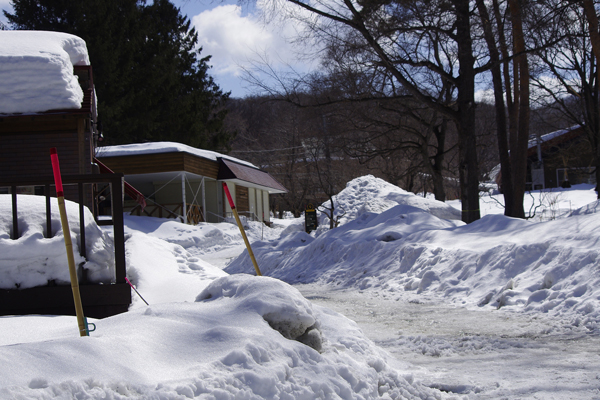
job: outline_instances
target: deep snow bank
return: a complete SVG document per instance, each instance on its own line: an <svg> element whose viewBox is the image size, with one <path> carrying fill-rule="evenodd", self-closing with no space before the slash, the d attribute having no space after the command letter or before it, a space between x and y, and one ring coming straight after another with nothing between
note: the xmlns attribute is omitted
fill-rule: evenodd
<svg viewBox="0 0 600 400"><path fill-rule="evenodd" d="M60 284L70 284L70 279L67 258L57 199L51 198L51 227L52 237L48 238L44 237L46 231L45 196L17 195L19 238L15 240L11 239L13 228L11 195L0 195L0 252L1 256L0 287L5 289L26 288L46 285L51 281ZM114 248L112 239L98 227L89 209L84 208L87 260L79 255L80 232L79 219L79 205L69 201L65 201L73 245L73 250L76 264L80 265L87 270L87 277L90 282L100 282L109 283L114 280Z"/></svg>
<svg viewBox="0 0 600 400"><path fill-rule="evenodd" d="M0 376L0 398L138 398L159 399L192 398L229 400L252 399L442 399L443 393L413 381L409 373L404 375L388 365L387 355L364 336L355 323L332 311L311 304L289 285L270 278L241 275L216 279L198 297L198 302L155 305L97 321L97 332L91 337L16 344L0 347L0 360L11 367ZM317 327L323 348L318 351L292 338L295 327L302 331L308 326Z"/></svg>
<svg viewBox="0 0 600 400"><path fill-rule="evenodd" d="M73 71L73 65L90 65L86 44L82 39L73 35L59 32L33 31L0 31L0 114L23 113L32 113L56 109L69 108L80 109L83 98L83 92Z"/></svg>
<svg viewBox="0 0 600 400"><path fill-rule="evenodd" d="M255 242L253 249L263 274L279 278L289 283L304 283L317 282L343 287L382 292L387 296L417 302L435 300L462 306L494 308L513 311L550 313L561 317L566 326L584 326L591 330L600 330L600 277L597 272L600 255L598 248L600 225L599 205L595 202L563 219L537 223L491 214L469 225L438 218L420 208L397 206L379 214L363 212L353 221L331 231L326 231L316 237L298 232L275 241ZM245 252L224 270L229 273L250 272L250 260Z"/></svg>

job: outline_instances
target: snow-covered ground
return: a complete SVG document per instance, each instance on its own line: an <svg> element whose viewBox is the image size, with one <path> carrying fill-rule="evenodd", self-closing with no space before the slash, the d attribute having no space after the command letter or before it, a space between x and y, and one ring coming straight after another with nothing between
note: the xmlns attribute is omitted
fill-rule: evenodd
<svg viewBox="0 0 600 400"><path fill-rule="evenodd" d="M4 367L0 379L0 398L311 399L419 398L424 399L600 399L600 288L598 284L600 217L595 213L598 203L592 186L528 195L526 209L536 210L536 217L526 221L504 218L496 195L482 198L482 220L468 225L460 223L457 202L445 204L413 195L368 175L354 180L338 195L336 208L345 212L339 227L329 232L323 225L309 236L303 230L303 219L275 220L271 229L249 221L245 225L264 277L255 277L237 227L229 223L189 226L173 221L126 216L128 276L149 303L148 307L135 293L130 312L94 322L98 328L89 337L79 338L75 318L52 316L0 317L0 358ZM0 224L0 266L19 271L29 268L5 261L4 254L24 254L41 245L59 250L61 230L53 240L34 234L19 244L8 238L10 220ZM40 224L36 207L24 217L24 223ZM0 285L13 284L0 274Z"/></svg>

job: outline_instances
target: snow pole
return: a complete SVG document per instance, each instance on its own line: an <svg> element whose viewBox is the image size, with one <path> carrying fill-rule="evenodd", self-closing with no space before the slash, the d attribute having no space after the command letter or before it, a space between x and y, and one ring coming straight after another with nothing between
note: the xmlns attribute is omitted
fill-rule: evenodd
<svg viewBox="0 0 600 400"><path fill-rule="evenodd" d="M64 238L70 275L71 284L80 336L89 336L87 325L83 312L83 308L80 293L73 252L73 248L64 200L64 195L58 157L56 148L51 148L50 151L56 189L56 191ZM80 227L80 229L85 229L85 227Z"/></svg>
<svg viewBox="0 0 600 400"><path fill-rule="evenodd" d="M243 238L250 257L254 266L257 276L262 276L256 260L245 232L234 203L226 183L227 182L223 182L223 187L231 209L233 213Z"/></svg>
<svg viewBox="0 0 600 400"><path fill-rule="evenodd" d="M142 296L133 285L127 277L125 277L126 282L130 285L130 286L138 295L144 302L146 305L150 305L149 304Z"/></svg>

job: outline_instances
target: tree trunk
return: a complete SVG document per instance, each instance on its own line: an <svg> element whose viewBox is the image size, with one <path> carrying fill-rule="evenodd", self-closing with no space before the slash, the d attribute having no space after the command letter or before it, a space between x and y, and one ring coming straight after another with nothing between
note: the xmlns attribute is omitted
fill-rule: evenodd
<svg viewBox="0 0 600 400"><path fill-rule="evenodd" d="M433 159L433 163L430 162L434 195L436 200L446 202L446 195L444 185L443 168L443 164L445 153L445 148L446 128L447 122L444 120L440 126L433 129L437 140L437 149Z"/></svg>
<svg viewBox="0 0 600 400"><path fill-rule="evenodd" d="M491 20L486 6L483 0L477 0L477 6L479 10L484 30L484 35L490 54L490 60L493 64L491 69L494 92L496 124L499 154L501 169L501 188L505 201L505 215L510 216L514 216L514 193L509 152L508 137L506 118L506 108L504 100L504 91L499 51L493 33Z"/></svg>
<svg viewBox="0 0 600 400"><path fill-rule="evenodd" d="M474 94L475 82L474 59L472 49L469 2L458 0L453 0L457 16L456 25L456 39L458 47L458 59L460 66L460 76L457 83L458 95L458 106L459 116L457 122L457 128L459 140L459 156L460 160L459 171L461 186L462 220L467 223L480 219L479 196L479 172L476 147L475 120L475 107Z"/></svg>
<svg viewBox="0 0 600 400"><path fill-rule="evenodd" d="M516 147L511 147L511 155L512 177L514 180L514 217L525 218L523 203L526 185L527 171L527 154L529 134L530 111L529 100L530 93L529 86L529 68L523 31L522 14L519 0L509 0L509 6L512 22L512 26L515 58L513 66L515 73L515 101L518 95L518 120L516 137L512 144Z"/></svg>

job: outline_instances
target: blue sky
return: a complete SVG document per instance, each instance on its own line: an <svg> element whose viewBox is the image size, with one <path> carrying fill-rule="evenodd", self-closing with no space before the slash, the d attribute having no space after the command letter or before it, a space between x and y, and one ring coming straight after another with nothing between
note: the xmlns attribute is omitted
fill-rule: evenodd
<svg viewBox="0 0 600 400"><path fill-rule="evenodd" d="M202 56L212 55L210 73L221 88L225 91L231 91L233 97L244 97L257 91L243 79L245 69L251 68L259 60L269 60L271 67L277 70L290 70L290 64L294 69L303 71L308 70L306 64L295 59L295 52L286 40L294 34L294 25L288 22L284 25L270 24L266 26L261 22L259 14L261 8L269 0L256 0L255 6L245 5L241 6L235 1L185 0L171 0L192 22L198 33L200 45L203 49ZM0 9L12 11L9 0L0 0ZM6 22L2 13L0 21Z"/></svg>

